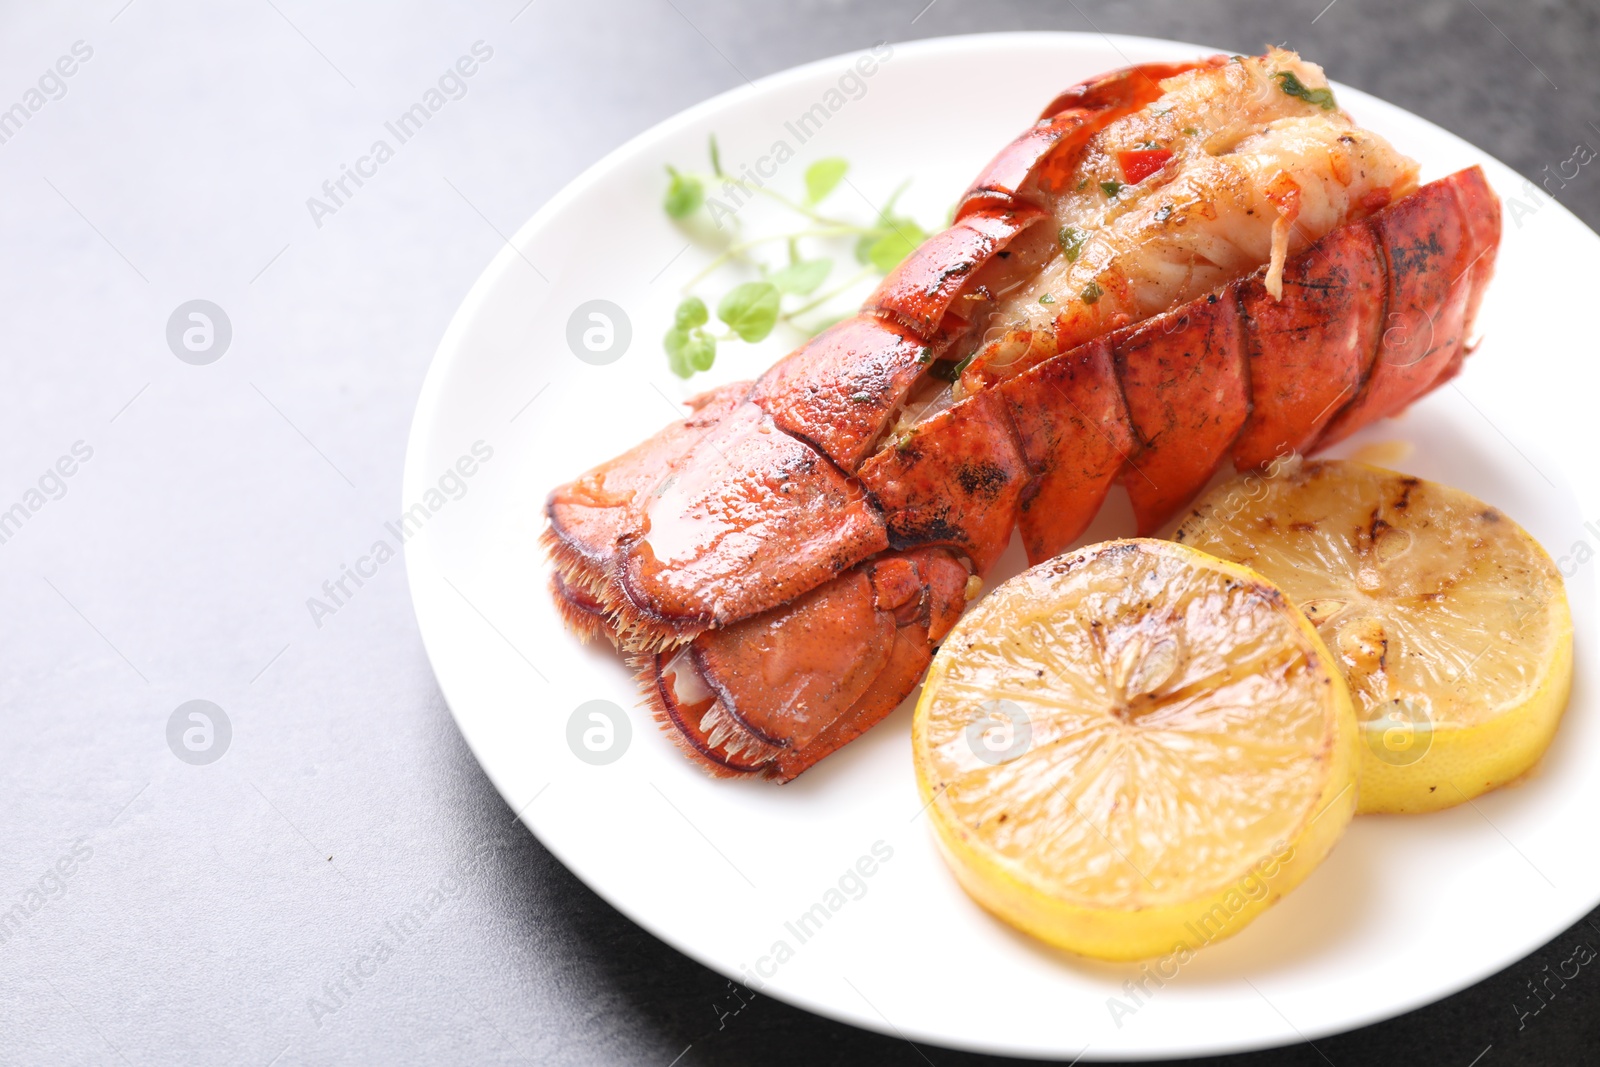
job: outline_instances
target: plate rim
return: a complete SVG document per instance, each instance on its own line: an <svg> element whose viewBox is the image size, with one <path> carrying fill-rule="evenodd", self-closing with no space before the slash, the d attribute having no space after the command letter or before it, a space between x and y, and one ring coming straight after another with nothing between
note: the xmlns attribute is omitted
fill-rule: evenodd
<svg viewBox="0 0 1600 1067"><path fill-rule="evenodd" d="M562 213L589 185L637 153L699 122L703 116L733 107L859 56L871 44L773 72L709 97L639 131L579 172L539 207L494 254L470 286L443 333L424 375L407 436L399 503L416 500L429 479L421 468L432 428L463 335L485 305L499 279L520 259L530 237ZM1331 1022L1320 1022L1285 1035L1203 1040L1175 1049L1147 1052L1132 1048L1095 1050L1101 1060L1136 1061L1152 1056L1181 1057L1243 1053L1283 1047L1365 1028L1442 1001L1531 955L1600 905L1600 884L1594 885L1589 906L1562 920L1536 947L1524 946L1505 959L1496 957L1424 992ZM517 818L566 869L607 904L643 930L700 965L732 981L747 985L746 976L707 957L687 940L644 919L573 863L561 848L541 834L526 806L520 808L473 738L438 666L442 653L431 638L419 589L443 576L423 552L404 551L408 590L427 661L457 728L479 766ZM1232 54L1231 51L1201 44L1147 36L1078 31L1009 30L958 34L891 42L896 53L926 56L959 51L978 43L990 48L1052 42L1097 48L1108 46L1126 61L1123 49ZM927 1032L917 1025L902 1026L765 982L758 992L826 1019L841 1021L871 1032L957 1050L1032 1059L1055 1059L1070 1049L1046 1050ZM1352 86L1329 79L1336 90L1395 109L1511 175L1522 176L1493 155L1425 117ZM1539 209L1557 208L1555 212L1594 236L1594 232L1566 207L1552 198Z"/></svg>

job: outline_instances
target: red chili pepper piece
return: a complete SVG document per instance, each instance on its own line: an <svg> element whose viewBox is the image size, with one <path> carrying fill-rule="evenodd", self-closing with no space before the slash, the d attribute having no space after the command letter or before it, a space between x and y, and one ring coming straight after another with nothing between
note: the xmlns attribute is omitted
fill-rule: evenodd
<svg viewBox="0 0 1600 1067"><path fill-rule="evenodd" d="M1172 151L1164 149L1142 149L1117 152L1118 161L1128 184L1136 184L1162 168L1173 155Z"/></svg>

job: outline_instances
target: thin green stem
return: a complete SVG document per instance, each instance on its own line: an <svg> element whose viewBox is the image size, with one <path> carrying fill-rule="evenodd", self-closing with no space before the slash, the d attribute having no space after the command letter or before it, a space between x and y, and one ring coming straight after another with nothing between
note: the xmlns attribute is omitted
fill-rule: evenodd
<svg viewBox="0 0 1600 1067"><path fill-rule="evenodd" d="M811 229L787 234L778 234L755 238L731 245L707 263L703 269L682 286L682 291L689 291L716 269L732 259L743 257L748 250L762 244L783 240L791 241L801 238L814 238L842 236L867 232L867 228L846 224L837 226Z"/></svg>
<svg viewBox="0 0 1600 1067"><path fill-rule="evenodd" d="M854 225L847 222L824 215L814 210L764 186L756 186L755 191L763 194L796 212L816 222L830 226L849 226Z"/></svg>
<svg viewBox="0 0 1600 1067"><path fill-rule="evenodd" d="M873 267L865 267L851 278L841 285L816 297L804 304L780 315L780 321L792 321L795 317L810 311L845 292L872 274L876 273Z"/></svg>
<svg viewBox="0 0 1600 1067"><path fill-rule="evenodd" d="M723 174L685 173L700 180L704 185L714 186L721 182L726 182L746 191L762 194L776 201L791 210L815 222L829 226L851 226L848 222L822 214L808 206L793 200L765 186L760 186L741 178Z"/></svg>

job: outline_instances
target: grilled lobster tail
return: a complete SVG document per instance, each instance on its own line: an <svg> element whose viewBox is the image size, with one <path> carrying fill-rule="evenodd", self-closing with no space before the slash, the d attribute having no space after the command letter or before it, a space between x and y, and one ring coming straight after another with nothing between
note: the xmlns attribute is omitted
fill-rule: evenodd
<svg viewBox="0 0 1600 1067"><path fill-rule="evenodd" d="M631 659L654 713L684 749L715 775L761 774L787 781L882 718L915 687L937 646L1018 527L1031 563L1061 552L1083 533L1115 482L1126 486L1141 535L1157 529L1201 490L1224 461L1251 469L1289 452L1310 453L1404 407L1458 373L1499 239L1499 204L1478 167L1456 173L1334 229L1270 271L1265 266L1151 318L1120 326L965 395L903 432L892 432L914 392L972 330L952 305L1020 235L1051 217L1026 191L1065 181L1092 135L1162 95L1161 80L1221 61L1133 67L1071 89L985 170L961 200L952 227L929 239L886 278L859 315L815 337L754 382L726 385L691 402L693 415L550 495L543 541L557 568L551 586L565 618L584 637L604 633Z"/></svg>

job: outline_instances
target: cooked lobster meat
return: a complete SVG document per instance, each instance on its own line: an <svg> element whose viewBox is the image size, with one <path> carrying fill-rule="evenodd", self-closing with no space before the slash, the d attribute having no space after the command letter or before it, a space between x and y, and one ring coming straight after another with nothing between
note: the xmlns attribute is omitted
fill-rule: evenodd
<svg viewBox="0 0 1600 1067"><path fill-rule="evenodd" d="M933 653L1017 529L1032 563L1061 552L1083 533L1115 483L1126 487L1141 535L1157 530L1203 488L1223 463L1254 469L1286 453L1310 453L1404 407L1458 373L1500 238L1499 203L1477 167L1417 188L1416 165L1338 110L1320 69L1286 50L1129 68L1072 87L994 160L962 198L952 226L923 244L886 278L858 315L816 336L755 381L726 385L691 401L692 415L550 494L543 542L555 565L551 588L566 621L584 639L604 633L638 670L645 697L665 729L712 774L791 778L880 720L916 686Z"/></svg>

